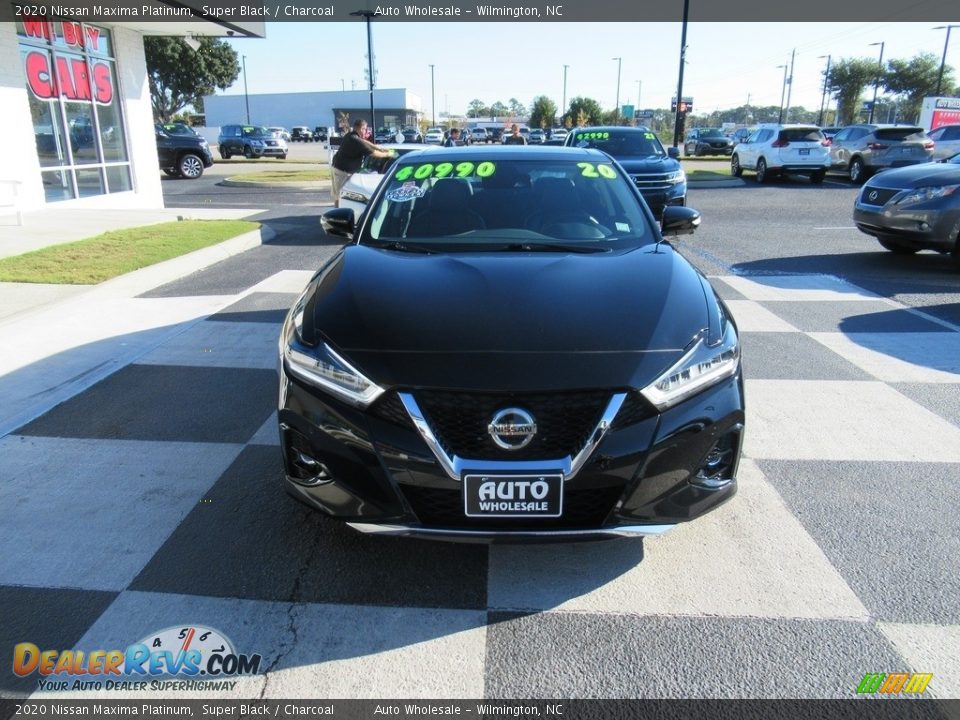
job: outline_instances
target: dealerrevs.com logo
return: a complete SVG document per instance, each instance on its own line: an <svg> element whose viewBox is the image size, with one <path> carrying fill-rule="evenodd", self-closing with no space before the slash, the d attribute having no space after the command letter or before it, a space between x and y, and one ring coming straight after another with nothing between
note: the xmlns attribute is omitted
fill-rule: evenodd
<svg viewBox="0 0 960 720"><path fill-rule="evenodd" d="M233 689L237 681L225 678L258 674L262 658L260 654L237 654L231 641L219 631L204 626L188 625L168 628L150 635L124 649L66 650L42 650L34 643L24 642L14 646L13 672L20 677L38 675L38 689L54 691L77 690L172 690ZM173 676L182 680L158 680Z"/></svg>

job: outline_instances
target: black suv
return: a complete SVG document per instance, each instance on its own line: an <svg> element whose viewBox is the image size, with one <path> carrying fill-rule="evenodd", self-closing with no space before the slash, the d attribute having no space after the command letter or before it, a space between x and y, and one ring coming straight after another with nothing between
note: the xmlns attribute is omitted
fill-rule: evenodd
<svg viewBox="0 0 960 720"><path fill-rule="evenodd" d="M688 156L715 155L732 155L733 148L735 143L718 128L696 128L688 131L684 144L684 153Z"/></svg>
<svg viewBox="0 0 960 720"><path fill-rule="evenodd" d="M287 157L288 147L286 141L276 136L265 127L244 125L225 125L221 129L218 139L219 152L224 159L228 159L233 155L242 155L247 158L258 158L262 156L270 156L283 160Z"/></svg>
<svg viewBox="0 0 960 720"><path fill-rule="evenodd" d="M657 219L661 219L665 207L673 205L685 206L687 188L686 177L679 161L679 149L672 147L665 149L655 134L646 127L605 126L577 128L570 131L565 141L567 147L596 148L615 158L631 178Z"/></svg>
<svg viewBox="0 0 960 720"><path fill-rule="evenodd" d="M178 177L188 179L195 179L200 177L205 169L213 164L213 158L206 140L192 132L188 134L170 133L163 125L155 124L155 130L160 169L170 177Z"/></svg>

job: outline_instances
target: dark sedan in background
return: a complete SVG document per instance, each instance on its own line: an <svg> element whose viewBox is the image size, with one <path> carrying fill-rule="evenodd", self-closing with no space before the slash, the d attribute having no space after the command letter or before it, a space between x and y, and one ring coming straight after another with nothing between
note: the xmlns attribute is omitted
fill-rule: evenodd
<svg viewBox="0 0 960 720"><path fill-rule="evenodd" d="M281 333L279 421L287 491L302 501L365 532L465 540L571 539L655 535L715 508L734 494L744 421L744 402L737 327L709 282L667 243L632 179L605 154L590 149L477 147L413 151L393 165L356 226L350 209L330 210L323 218L326 231L352 240L316 274L288 316ZM700 219L696 210L671 206L662 218L665 235L693 232Z"/></svg>
<svg viewBox="0 0 960 720"><path fill-rule="evenodd" d="M669 147L666 151L656 135L645 127L626 127L612 126L578 128L571 131L565 139L565 146L599 149L615 158L626 171L640 191L654 215L659 218L667 206L685 205L687 186L685 173L680 164L678 148Z"/></svg>
<svg viewBox="0 0 960 720"><path fill-rule="evenodd" d="M864 185L855 202L854 221L861 231L875 237L884 248L899 254L912 254L924 249L951 254L960 268L960 245L957 240L960 233L960 155L956 155L944 161L916 165L884 171L876 175Z"/></svg>
<svg viewBox="0 0 960 720"><path fill-rule="evenodd" d="M684 143L684 154L688 156L723 155L731 155L735 142L724 134L720 128L694 128L687 133Z"/></svg>

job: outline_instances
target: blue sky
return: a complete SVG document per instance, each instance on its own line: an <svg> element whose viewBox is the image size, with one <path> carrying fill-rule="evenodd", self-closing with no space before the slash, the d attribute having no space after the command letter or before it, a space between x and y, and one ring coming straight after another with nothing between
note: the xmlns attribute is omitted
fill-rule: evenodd
<svg viewBox="0 0 960 720"><path fill-rule="evenodd" d="M431 110L430 63L434 64L436 112L464 113L471 99L508 102L512 96L527 106L535 95L546 94L560 105L563 88L563 65L567 63L567 100L580 94L595 98L606 108L613 108L617 91L617 56L621 56L620 103L639 103L644 107L665 107L676 90L681 25L677 23L423 23L374 21L373 38L379 88L405 87L420 97L428 118ZM784 65L789 63L791 50L797 48L791 104L819 109L822 71L827 61L817 56L878 58L880 48L869 44L885 41L884 58L908 58L922 51L942 54L946 31L931 29L944 23L690 23L683 95L693 96L697 113L739 106L749 101L754 105L780 105ZM249 93L365 89L366 34L363 22L351 23L267 23L266 39L233 39L229 41L246 58ZM953 32L946 64L960 67L960 32ZM225 94L243 94L242 76Z"/></svg>

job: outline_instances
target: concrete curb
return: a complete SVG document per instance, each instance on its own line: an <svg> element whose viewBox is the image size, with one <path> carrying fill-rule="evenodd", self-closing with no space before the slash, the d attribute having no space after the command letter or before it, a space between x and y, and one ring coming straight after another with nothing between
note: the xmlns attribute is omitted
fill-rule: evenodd
<svg viewBox="0 0 960 720"><path fill-rule="evenodd" d="M329 189L331 186L331 181L327 180L313 181L288 182L284 181L274 182L270 182L246 181L233 178L229 178L218 182L217 185L227 187L254 188L260 188L264 189L277 188L308 190L318 190Z"/></svg>

